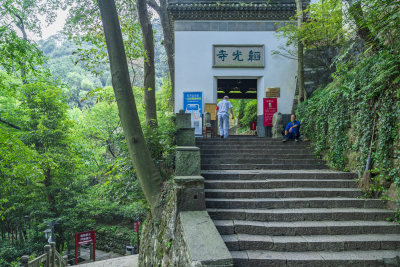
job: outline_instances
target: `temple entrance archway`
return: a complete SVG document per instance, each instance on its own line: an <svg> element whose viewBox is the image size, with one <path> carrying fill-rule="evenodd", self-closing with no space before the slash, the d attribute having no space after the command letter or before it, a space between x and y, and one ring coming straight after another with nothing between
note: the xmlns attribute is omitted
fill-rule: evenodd
<svg viewBox="0 0 400 267"><path fill-rule="evenodd" d="M217 98L222 99L226 94L231 99L257 99L257 79L217 79Z"/></svg>
<svg viewBox="0 0 400 267"><path fill-rule="evenodd" d="M230 119L230 135L252 135L256 134L256 131L251 131L250 128L251 122L257 125L258 90L259 84L263 77L246 77L234 76L232 77L216 77L216 85L215 92L218 103L224 96L228 96L233 106L233 111L235 116L234 120Z"/></svg>

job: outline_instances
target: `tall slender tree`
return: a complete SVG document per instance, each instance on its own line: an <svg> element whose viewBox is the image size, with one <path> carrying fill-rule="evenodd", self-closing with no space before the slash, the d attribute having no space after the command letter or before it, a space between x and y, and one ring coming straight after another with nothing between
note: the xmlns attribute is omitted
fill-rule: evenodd
<svg viewBox="0 0 400 267"><path fill-rule="evenodd" d="M167 56L171 82L172 90L172 96L174 95L175 78L174 76L175 72L174 55L175 57L174 46L174 36L172 20L170 19L167 8L167 0L159 0L159 4L154 0L147 0L148 5L154 9L158 14L160 18L161 24L163 29L163 33L164 37L163 44L165 48ZM171 97L170 101L171 105L174 105L174 98L175 97Z"/></svg>
<svg viewBox="0 0 400 267"><path fill-rule="evenodd" d="M139 119L131 86L126 57L117 13L114 0L98 0L106 41L112 76L112 82L121 121L130 155L143 191L153 213L155 218L159 217L160 211L160 196L162 185L162 178L152 159L149 151L147 147Z"/></svg>
<svg viewBox="0 0 400 267"><path fill-rule="evenodd" d="M376 48L376 45L372 36L371 32L369 28L366 24L364 17L364 13L361 1L355 0L346 0L349 6L349 13L353 20L356 26L357 34L365 43L370 45L374 48Z"/></svg>
<svg viewBox="0 0 400 267"><path fill-rule="evenodd" d="M148 11L147 7L146 0L137 0L137 8L138 16L142 31L144 50L145 50L144 57L144 96L146 116L146 121L149 126L156 126L157 124L156 102L155 97L155 75L154 52L154 43L153 30Z"/></svg>
<svg viewBox="0 0 400 267"><path fill-rule="evenodd" d="M307 93L305 89L304 76L304 45L302 40L298 40L298 51L297 49L298 57L298 63L297 82L299 91L298 98L298 103L300 103L307 99ZM297 20L298 28L300 29L304 19L303 14L302 0L295 0L296 4L297 14Z"/></svg>

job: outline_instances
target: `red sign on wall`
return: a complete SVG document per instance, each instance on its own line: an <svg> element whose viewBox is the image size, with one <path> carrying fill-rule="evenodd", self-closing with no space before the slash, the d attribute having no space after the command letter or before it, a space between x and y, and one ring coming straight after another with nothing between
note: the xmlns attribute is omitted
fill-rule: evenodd
<svg viewBox="0 0 400 267"><path fill-rule="evenodd" d="M93 259L95 262L95 248L96 250L95 243L95 231L85 231L87 232L83 232L77 233L75 235L75 265L79 264L78 263L78 247L82 245L91 244L93 244Z"/></svg>
<svg viewBox="0 0 400 267"><path fill-rule="evenodd" d="M277 98L264 98L263 101L263 125L266 126L272 126L273 115L277 112Z"/></svg>

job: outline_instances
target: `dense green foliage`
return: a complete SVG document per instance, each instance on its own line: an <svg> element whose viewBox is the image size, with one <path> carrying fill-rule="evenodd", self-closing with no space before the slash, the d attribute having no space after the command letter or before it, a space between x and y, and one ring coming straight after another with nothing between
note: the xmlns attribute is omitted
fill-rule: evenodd
<svg viewBox="0 0 400 267"><path fill-rule="evenodd" d="M400 187L400 148L400 77L399 36L398 26L400 14L400 9L390 1L367 1L363 7L362 27L369 30L369 42L355 38L357 29L353 31L350 27L346 28L347 32L342 37L341 51L337 58L335 63L337 71L333 75L334 81L327 86L316 91L311 98L300 106L297 111L302 124L302 128L307 137L314 141L316 152L322 155L333 168L344 170L355 170L361 175L365 169L369 152L372 148L371 164L370 169L373 175L371 184L366 188L372 194L385 196L387 190L393 182ZM359 53L354 53L354 47L363 47Z"/></svg>
<svg viewBox="0 0 400 267"><path fill-rule="evenodd" d="M233 107L233 111L234 115L237 120L237 124L239 129L238 133L240 133L249 130L251 122L257 122L257 100L255 99L230 99L231 104L232 103Z"/></svg>
<svg viewBox="0 0 400 267"><path fill-rule="evenodd" d="M55 228L55 236L58 250L64 253L73 250L74 233L93 229L97 231L98 248L108 250L137 244L136 234L133 230L133 222L138 219L144 220L148 208L130 159L120 121L112 87L108 64L82 57L86 51L102 60L105 51L84 39L76 45L61 35L56 35L37 43L23 38L23 30L40 34L40 26L35 24L38 15L46 13L49 22L53 21L56 9L60 5L59 1L42 1L48 6L39 6L37 1L17 1L1 0L0 5L0 124L0 266L20 266L17 262L22 255L40 255L47 241L43 232L48 227L45 222L61 219ZM172 173L174 149L174 128L172 107L168 103L171 97L171 86L166 73L166 58L161 43L162 36L160 26L156 23L157 33L155 33L156 44L158 89L157 94L158 127L157 131L142 124L149 149L164 178L169 179ZM131 71L134 85L133 89L140 119L145 122L143 91L139 86L143 79L143 59L136 58Z"/></svg>
<svg viewBox="0 0 400 267"><path fill-rule="evenodd" d="M0 71L2 77L0 102L2 118L19 126L21 130L14 129L4 124L0 124L0 171L1 175L0 208L2 239L1 246L7 247L7 256L1 259L5 261L14 260L22 254L39 254L46 242L43 232L46 228L45 221L61 218L61 222L56 228L56 239L58 247L61 251L73 248L74 232L97 229L99 242L104 238L122 238L131 244L136 244L136 235L132 230L133 221L144 218L147 210L147 206L130 160L120 123L112 88L108 87L95 91L94 96L96 103L91 107L80 109L76 107L69 110L63 90L52 84L30 83L23 85L21 80ZM158 133L147 128L146 135L150 149L166 180L170 177L173 164L173 141L174 131L172 110L166 106L171 91L167 80L165 86L158 93L160 112L160 119ZM140 115L144 122L143 98L141 88L134 87ZM9 266L5 263L1 266Z"/></svg>

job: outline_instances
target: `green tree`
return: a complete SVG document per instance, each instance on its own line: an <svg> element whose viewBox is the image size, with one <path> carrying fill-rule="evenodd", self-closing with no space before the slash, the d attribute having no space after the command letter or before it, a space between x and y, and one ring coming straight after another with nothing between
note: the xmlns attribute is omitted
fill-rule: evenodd
<svg viewBox="0 0 400 267"><path fill-rule="evenodd" d="M145 53L144 54L144 94L145 98L144 99L146 107L146 121L149 126L157 126L157 114L156 110L155 87L155 75L154 52L154 42L153 29L147 8L146 0L137 0L137 10L138 16L142 31L143 43Z"/></svg>
<svg viewBox="0 0 400 267"><path fill-rule="evenodd" d="M113 87L118 106L121 121L130 155L138 177L147 200L156 218L160 215L160 196L162 185L162 179L160 174L154 164L146 144L140 123L131 86L128 69L121 31L119 24L117 12L114 1L108 1L98 0L108 50L112 75Z"/></svg>

